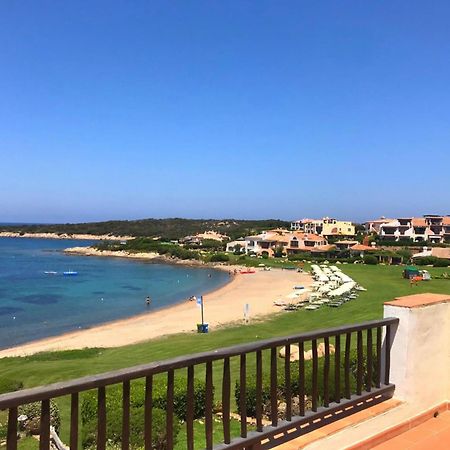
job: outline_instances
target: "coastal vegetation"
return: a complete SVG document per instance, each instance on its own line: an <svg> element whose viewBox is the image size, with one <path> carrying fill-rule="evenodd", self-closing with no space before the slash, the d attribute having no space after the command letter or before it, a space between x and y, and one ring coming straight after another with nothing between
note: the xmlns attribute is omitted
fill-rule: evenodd
<svg viewBox="0 0 450 450"><path fill-rule="evenodd" d="M107 235L122 236L147 237L156 237L162 240L170 240L179 239L185 236L202 233L206 230L225 234L233 239L247 235L258 233L264 230L275 228L287 228L291 224L285 221L273 219L262 220L208 219L188 219L176 218L158 219L148 218L150 219L110 221L85 223L14 225L0 225L0 231L24 233L42 233L73 234Z"/></svg>
<svg viewBox="0 0 450 450"><path fill-rule="evenodd" d="M336 309L322 308L316 311L308 311L302 310L276 315L264 321L256 321L248 325L225 327L207 334L182 334L169 336L143 343L118 348L77 350L39 354L22 358L3 358L0 370L0 379L16 381L25 387L30 387L131 366L135 365L257 340L346 324L350 322L354 323L382 318L383 302L399 296L423 292L446 293L450 292L450 269L428 268L433 278L431 282L422 282L415 286L411 286L408 280L402 278L403 267L398 266L346 264L342 266L343 271L366 288L355 301L349 302ZM70 397L56 398L60 413L61 421L61 438L68 443L68 427L70 416ZM239 380L239 360L231 359L231 367L233 384ZM205 448L200 439L204 426L199 418L195 424L198 448ZM177 448L185 448L186 437L185 426L180 426ZM198 369L196 373L200 397L205 373ZM214 378L215 400L220 399L221 389L219 378ZM218 441L221 436L221 423L214 423L215 435ZM254 369L255 359L249 357L247 362L249 373ZM213 366L213 373L219 377L222 369L219 364ZM183 386L185 374L179 374L176 382ZM37 448L38 443L35 439L28 441L30 448ZM232 432L238 433L238 423L232 423ZM5 423L5 414L0 412L0 425ZM181 423L183 410L181 404L178 411ZM255 258L247 258L251 261L260 262ZM274 259L269 262L275 264L279 259ZM86 424L86 434L90 430ZM264 364L265 371L269 365ZM238 405L234 405L235 412Z"/></svg>

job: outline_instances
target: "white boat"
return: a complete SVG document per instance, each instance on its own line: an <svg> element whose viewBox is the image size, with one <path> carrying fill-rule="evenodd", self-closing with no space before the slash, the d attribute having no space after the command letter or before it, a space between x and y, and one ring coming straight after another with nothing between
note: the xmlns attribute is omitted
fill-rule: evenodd
<svg viewBox="0 0 450 450"><path fill-rule="evenodd" d="M53 271L44 271L44 274L53 275L55 275L59 272Z"/></svg>
<svg viewBox="0 0 450 450"><path fill-rule="evenodd" d="M74 271L64 271L63 274L65 276L74 276L78 275L78 272Z"/></svg>

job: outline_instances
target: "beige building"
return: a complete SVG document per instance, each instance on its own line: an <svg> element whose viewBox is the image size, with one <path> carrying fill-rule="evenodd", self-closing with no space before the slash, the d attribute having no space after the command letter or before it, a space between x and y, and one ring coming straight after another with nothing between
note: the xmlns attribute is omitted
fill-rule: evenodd
<svg viewBox="0 0 450 450"><path fill-rule="evenodd" d="M291 230L295 231L299 231L316 234L326 237L349 236L355 236L355 226L349 221L341 221L334 218L325 217L321 219L307 219L307 218L291 222Z"/></svg>
<svg viewBox="0 0 450 450"><path fill-rule="evenodd" d="M327 245L327 240L322 236L311 233L306 233L295 231L290 231L283 229L275 229L273 230L265 231L257 235L245 237L244 241L236 241L227 245L227 251L234 251L236 245L239 245L244 252L259 255L267 253L269 257L272 257L278 248L282 248L284 254L293 254L303 252L307 252L319 249Z"/></svg>

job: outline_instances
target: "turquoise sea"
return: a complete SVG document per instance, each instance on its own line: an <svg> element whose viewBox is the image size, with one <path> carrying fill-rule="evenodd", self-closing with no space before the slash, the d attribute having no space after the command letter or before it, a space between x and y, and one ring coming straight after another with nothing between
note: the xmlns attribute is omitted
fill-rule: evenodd
<svg viewBox="0 0 450 450"><path fill-rule="evenodd" d="M202 268L144 262L118 258L75 256L62 253L63 248L90 245L88 241L42 239L0 238L0 348L5 348L38 339L76 330L162 308L185 300L192 295L200 295L226 284L229 278L226 272ZM78 276L63 276L63 271L77 271ZM153 300L149 308L144 302L148 295ZM44 274L50 271L57 274Z"/></svg>

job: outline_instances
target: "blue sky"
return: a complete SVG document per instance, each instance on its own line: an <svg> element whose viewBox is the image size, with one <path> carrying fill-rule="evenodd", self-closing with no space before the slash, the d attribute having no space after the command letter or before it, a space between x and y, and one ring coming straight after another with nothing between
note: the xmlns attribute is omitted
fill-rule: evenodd
<svg viewBox="0 0 450 450"><path fill-rule="evenodd" d="M17 221L56 222L155 217L176 217L294 218L325 215L361 220L381 215L392 216L431 213L450 213L450 26L450 2L446 1L218 1L5 1L0 3L0 222Z"/></svg>

